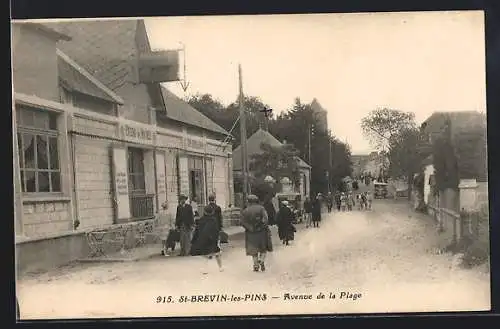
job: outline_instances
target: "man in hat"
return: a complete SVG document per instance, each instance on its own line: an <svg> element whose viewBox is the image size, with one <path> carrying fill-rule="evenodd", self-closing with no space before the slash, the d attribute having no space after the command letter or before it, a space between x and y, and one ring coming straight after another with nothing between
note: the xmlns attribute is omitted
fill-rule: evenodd
<svg viewBox="0 0 500 329"><path fill-rule="evenodd" d="M272 247L271 235L268 224L268 216L264 207L260 205L258 197L254 195L248 195L247 200L248 206L242 211L241 220L241 224L245 229L245 248L247 256L252 256L253 262L253 270L256 272L261 271L265 271L265 263L266 253L273 250Z"/></svg>
<svg viewBox="0 0 500 329"><path fill-rule="evenodd" d="M208 198L209 205L214 209L216 217L220 227L221 230L223 226L222 208L216 203L216 198L215 194L211 194Z"/></svg>
<svg viewBox="0 0 500 329"><path fill-rule="evenodd" d="M180 234L180 248L181 246L180 256L185 256L189 255L191 241L194 224L194 215L193 210L190 204L186 203L187 197L182 194L179 197L179 204L176 212L175 227L179 230Z"/></svg>

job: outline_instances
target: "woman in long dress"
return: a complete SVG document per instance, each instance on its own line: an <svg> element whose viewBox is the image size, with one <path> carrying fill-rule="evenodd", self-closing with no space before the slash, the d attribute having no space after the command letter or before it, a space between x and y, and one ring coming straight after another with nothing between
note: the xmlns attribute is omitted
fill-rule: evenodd
<svg viewBox="0 0 500 329"><path fill-rule="evenodd" d="M293 241L294 239L295 228L293 225L294 217L295 217L292 211L289 207L289 203L286 200L282 202L282 205L277 215L278 234L280 239L284 245L289 245L289 241Z"/></svg>
<svg viewBox="0 0 500 329"><path fill-rule="evenodd" d="M253 270L256 272L266 270L265 261L267 253L273 250L271 238L271 234L268 223L268 216L264 207L260 205L257 196L253 195L249 195L247 199L248 205L242 212L240 223L245 228L245 247L246 255L252 257L253 263Z"/></svg>
<svg viewBox="0 0 500 329"><path fill-rule="evenodd" d="M215 257L220 271L223 271L221 255L221 250L219 244L219 238L222 224L216 213L216 207L210 204L204 208L202 217L197 221L194 232L191 246L190 255L195 256L204 256L208 259ZM203 271L203 274L207 274L207 271Z"/></svg>
<svg viewBox="0 0 500 329"><path fill-rule="evenodd" d="M313 202L312 219L313 227L319 227L319 223L321 220L321 203L320 196L318 195Z"/></svg>

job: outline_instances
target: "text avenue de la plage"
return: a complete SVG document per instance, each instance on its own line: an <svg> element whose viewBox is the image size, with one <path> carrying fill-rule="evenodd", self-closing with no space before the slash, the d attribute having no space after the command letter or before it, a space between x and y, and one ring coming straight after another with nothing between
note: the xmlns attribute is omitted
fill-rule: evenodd
<svg viewBox="0 0 500 329"><path fill-rule="evenodd" d="M271 295L267 293L257 293L238 295L240 294L216 294L194 295L173 296L169 295L163 296L157 296L155 302L158 304L183 303L210 303L233 302L265 302L271 300L276 300L296 302L304 302L316 300L328 300L351 301L355 301L362 298L362 294L357 292L356 293L344 291L339 292L320 292L316 294L300 294L284 293L281 295Z"/></svg>

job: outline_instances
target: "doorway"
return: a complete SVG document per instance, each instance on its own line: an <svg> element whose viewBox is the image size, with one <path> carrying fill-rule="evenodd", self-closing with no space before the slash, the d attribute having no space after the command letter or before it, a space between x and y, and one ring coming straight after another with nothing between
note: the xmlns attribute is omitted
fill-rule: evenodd
<svg viewBox="0 0 500 329"><path fill-rule="evenodd" d="M203 167L203 159L200 157L192 157L188 159L189 177L189 184L190 200L194 201L198 204L205 204L204 182Z"/></svg>
<svg viewBox="0 0 500 329"><path fill-rule="evenodd" d="M144 149L129 147L127 152L128 162L128 177L130 202L131 220L142 220L149 219L154 217L154 194L147 194L146 191L145 179L144 160Z"/></svg>

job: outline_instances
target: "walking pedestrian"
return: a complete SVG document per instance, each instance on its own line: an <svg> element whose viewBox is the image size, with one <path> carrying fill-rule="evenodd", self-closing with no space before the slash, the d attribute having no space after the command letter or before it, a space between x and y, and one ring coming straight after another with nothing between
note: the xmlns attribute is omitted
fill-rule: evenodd
<svg viewBox="0 0 500 329"><path fill-rule="evenodd" d="M366 192L363 192L361 195L361 197L362 209L366 210L367 208L367 197Z"/></svg>
<svg viewBox="0 0 500 329"><path fill-rule="evenodd" d="M329 214L332 210L333 206L333 196L331 192L328 192L327 199L327 208Z"/></svg>
<svg viewBox="0 0 500 329"><path fill-rule="evenodd" d="M368 191L367 194L367 206L368 210L371 210L372 209L372 205L373 197L372 191Z"/></svg>
<svg viewBox="0 0 500 329"><path fill-rule="evenodd" d="M339 191L338 190L335 194L335 199L337 210L338 211L340 212L341 208L341 195Z"/></svg>
<svg viewBox="0 0 500 329"><path fill-rule="evenodd" d="M347 203L347 197L345 193L343 192L342 192L340 197L341 211L346 211Z"/></svg>
<svg viewBox="0 0 500 329"><path fill-rule="evenodd" d="M266 254L273 250L271 238L271 233L268 224L268 216L264 207L258 203L259 201L256 195L248 195L247 200L248 206L242 211L241 220L241 224L245 229L245 245L246 255L252 257L253 263L253 270L256 272L266 270L265 265Z"/></svg>
<svg viewBox="0 0 500 329"><path fill-rule="evenodd" d="M313 227L319 227L319 223L321 220L321 204L320 195L318 194L313 202L312 213L312 219Z"/></svg>
<svg viewBox="0 0 500 329"><path fill-rule="evenodd" d="M293 224L295 217L291 209L290 209L288 201L283 201L280 209L277 214L278 234L280 239L284 245L289 245L289 241L293 241L294 239L295 228Z"/></svg>
<svg viewBox="0 0 500 329"><path fill-rule="evenodd" d="M223 271L219 238L222 227L222 217L219 212L220 207L215 204L215 197L211 197L212 201L203 209L203 213L199 220L196 223L191 246L190 255L195 256L205 256L208 260L215 257L220 272ZM203 269L203 274L208 274L207 269Z"/></svg>
<svg viewBox="0 0 500 329"><path fill-rule="evenodd" d="M268 222L270 226L275 225L276 225L276 211L274 205L272 201L272 198L267 198L263 205L268 215Z"/></svg>
<svg viewBox="0 0 500 329"><path fill-rule="evenodd" d="M304 204L305 220L306 228L307 228L311 226L312 216L312 205L311 201L309 197L306 197Z"/></svg>
<svg viewBox="0 0 500 329"><path fill-rule="evenodd" d="M353 193L348 193L347 198L347 207L348 211L352 211L353 209L353 207L355 203L354 198L352 194Z"/></svg>
<svg viewBox="0 0 500 329"><path fill-rule="evenodd" d="M186 202L187 198L186 196L181 194L179 197L179 204L177 208L175 224L176 228L180 233L180 246L181 250L180 252L180 256L186 256L189 254L192 235L194 223L194 213L192 208L190 204Z"/></svg>

